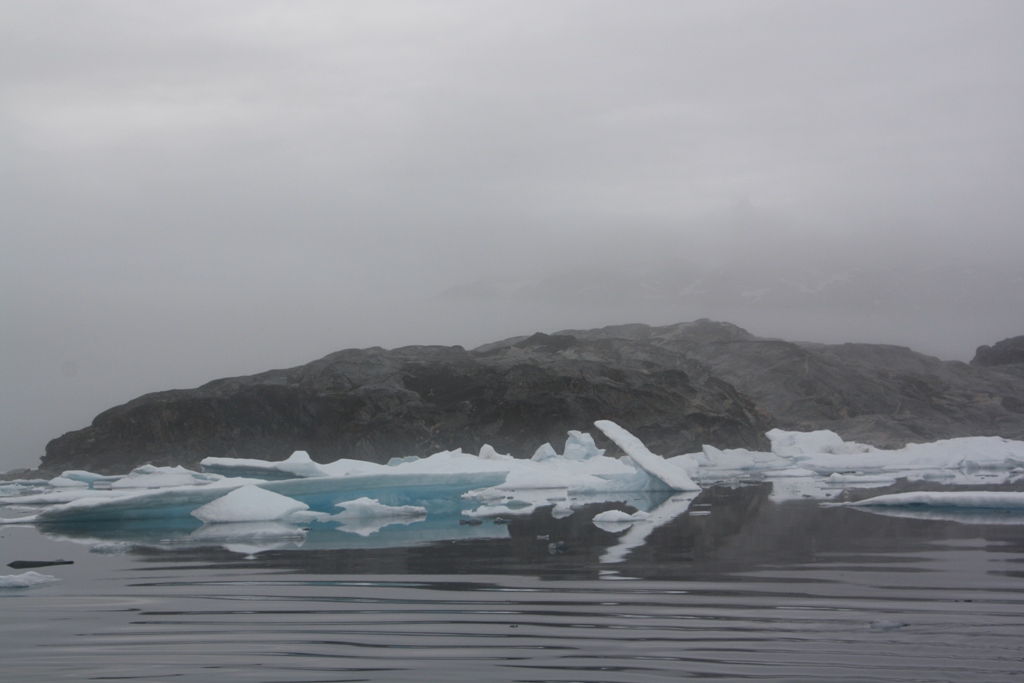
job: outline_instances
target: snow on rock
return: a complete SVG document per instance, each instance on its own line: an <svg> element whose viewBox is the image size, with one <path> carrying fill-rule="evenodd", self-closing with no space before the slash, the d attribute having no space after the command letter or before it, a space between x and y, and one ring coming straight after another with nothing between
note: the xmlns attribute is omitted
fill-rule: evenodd
<svg viewBox="0 0 1024 683"><path fill-rule="evenodd" d="M687 474L685 470L668 462L663 458L650 452L641 440L612 421L600 420L594 423L601 431L613 441L641 468L664 487L671 490L684 491L698 491L702 489Z"/></svg>
<svg viewBox="0 0 1024 683"><path fill-rule="evenodd" d="M247 485L232 491L191 512L191 515L206 523L227 523L273 521L282 519L295 512L307 510L309 505L283 495L266 490L255 485Z"/></svg>
<svg viewBox="0 0 1024 683"><path fill-rule="evenodd" d="M33 571L28 571L21 574L0 576L0 588L24 588L46 583L59 581L59 579L53 576L41 574Z"/></svg>
<svg viewBox="0 0 1024 683"><path fill-rule="evenodd" d="M927 492L920 491L883 495L847 504L854 507L898 506L922 506L946 508L1003 509L1024 510L1024 492L960 491Z"/></svg>

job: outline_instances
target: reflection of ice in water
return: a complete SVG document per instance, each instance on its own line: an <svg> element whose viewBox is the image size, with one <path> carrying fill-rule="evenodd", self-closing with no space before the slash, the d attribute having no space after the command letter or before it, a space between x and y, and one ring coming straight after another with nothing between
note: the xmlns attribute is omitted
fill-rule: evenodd
<svg viewBox="0 0 1024 683"><path fill-rule="evenodd" d="M384 527L397 524L407 525L426 519L427 509L421 506L387 506L374 499L363 497L358 499L339 503L336 507L343 508L341 512L325 517L324 521L328 520L342 522L338 529L366 537L378 532Z"/></svg>
<svg viewBox="0 0 1024 683"><path fill-rule="evenodd" d="M656 508L649 511L647 519L633 523L623 535L619 537L617 544L607 549L600 558L600 562L606 564L622 562L633 549L642 546L653 531L686 512L692 502L700 492L679 493L669 498Z"/></svg>

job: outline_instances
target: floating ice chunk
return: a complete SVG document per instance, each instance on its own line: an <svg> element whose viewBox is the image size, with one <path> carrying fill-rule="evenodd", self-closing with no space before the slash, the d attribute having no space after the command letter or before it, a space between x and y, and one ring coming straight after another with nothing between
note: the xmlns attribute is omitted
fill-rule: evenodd
<svg viewBox="0 0 1024 683"><path fill-rule="evenodd" d="M942 508L1003 509L1024 509L1024 492L961 491L951 492L923 492L919 491L883 495L847 504L854 507L897 506L924 506Z"/></svg>
<svg viewBox="0 0 1024 683"><path fill-rule="evenodd" d="M551 514L554 519L562 519L570 516L574 514L574 510L568 503L557 503L553 508Z"/></svg>
<svg viewBox="0 0 1024 683"><path fill-rule="evenodd" d="M261 522L279 520L295 512L307 510L309 506L292 498L252 485L248 485L237 489L195 510L190 514L206 523Z"/></svg>
<svg viewBox="0 0 1024 683"><path fill-rule="evenodd" d="M488 444L484 444L481 449L478 457L483 460L493 460L498 461L502 460L507 461L515 460L511 455L501 454L496 451L493 447Z"/></svg>
<svg viewBox="0 0 1024 683"><path fill-rule="evenodd" d="M604 456L605 450L597 448L593 438L589 433L573 430L569 430L562 457L571 461L577 461L588 460L595 457Z"/></svg>
<svg viewBox="0 0 1024 683"><path fill-rule="evenodd" d="M662 486L671 490L686 491L699 491L700 487L691 480L685 470L669 463L665 459L650 452L644 444L636 437L612 421L600 420L593 423L613 441L642 469Z"/></svg>
<svg viewBox="0 0 1024 683"><path fill-rule="evenodd" d="M463 512L464 515L471 518L485 518L507 516L528 516L537 508L537 504L530 504L522 505L511 503L501 504L483 505L473 510Z"/></svg>
<svg viewBox="0 0 1024 683"><path fill-rule="evenodd" d="M113 483L123 477L102 475L82 470L69 470L64 472L59 476L49 480L48 486L57 488L104 489L110 489Z"/></svg>
<svg viewBox="0 0 1024 683"><path fill-rule="evenodd" d="M166 488L194 485L204 485L220 479L219 475L199 473L188 470L182 466L168 467L156 467L148 464L135 469L127 475L110 483L112 489Z"/></svg>
<svg viewBox="0 0 1024 683"><path fill-rule="evenodd" d="M414 506L393 506L383 505L377 500L364 497L355 500L347 501L336 504L342 511L325 519L342 522L341 529L355 533L361 536L368 536L387 526L394 524L409 524L425 519L427 512L426 507Z"/></svg>
<svg viewBox="0 0 1024 683"><path fill-rule="evenodd" d="M366 461L349 459L342 459L319 466L321 470L329 476L334 477L365 475L384 473L398 461L405 462L414 462L420 458L416 456L407 456L403 458L392 458L387 465L383 465Z"/></svg>
<svg viewBox="0 0 1024 683"><path fill-rule="evenodd" d="M821 430L809 432L795 432L773 429L765 434L770 440L773 453L782 457L790 457L798 455L824 453L833 453L837 449L841 449L844 443L843 439L833 431L827 430Z"/></svg>
<svg viewBox="0 0 1024 683"><path fill-rule="evenodd" d="M298 477L316 477L329 475L318 463L314 463L307 452L299 450L294 452L285 461L269 461L245 458L211 457L206 458L200 463L205 472L231 476L241 476L265 479L274 479Z"/></svg>
<svg viewBox="0 0 1024 683"><path fill-rule="evenodd" d="M49 485L58 488L90 488L90 483L69 477L65 474L48 480Z"/></svg>
<svg viewBox="0 0 1024 683"><path fill-rule="evenodd" d="M552 459L558 458L558 455L550 443L545 443L537 449L531 458L532 461L537 462L541 462Z"/></svg>
<svg viewBox="0 0 1024 683"><path fill-rule="evenodd" d="M28 571L21 574L0 576L0 588L24 588L51 582L60 581L57 577L42 574L32 571Z"/></svg>
<svg viewBox="0 0 1024 683"><path fill-rule="evenodd" d="M628 528L638 521L645 521L650 518L650 515L641 511L632 514L619 510L610 510L597 514L593 519L593 523L599 528L606 531L614 533Z"/></svg>

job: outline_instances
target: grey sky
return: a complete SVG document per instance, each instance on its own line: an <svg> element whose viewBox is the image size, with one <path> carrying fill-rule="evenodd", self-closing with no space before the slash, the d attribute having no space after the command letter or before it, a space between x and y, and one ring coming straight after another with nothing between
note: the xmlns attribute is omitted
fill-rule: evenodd
<svg viewBox="0 0 1024 683"><path fill-rule="evenodd" d="M932 302L928 320L915 316L917 299L866 326L855 316L841 318L678 307L537 297L444 297L452 287L539 281L566 270L582 279L694 266L783 271L812 264L822 273L866 266L902 271L966 261L988 273L993 262L1024 291L1014 272L1024 273L1024 77L1024 5L1018 2L176 2L52 2L3 0L0 11L0 469L33 464L49 438L86 425L97 412L147 391L192 386L217 377L297 364L347 346L457 343L470 346L512 334L632 320L665 324L697 312L735 321L760 334L903 343L951 358L968 359L974 345L1024 331L1024 322L994 309L964 321Z"/></svg>

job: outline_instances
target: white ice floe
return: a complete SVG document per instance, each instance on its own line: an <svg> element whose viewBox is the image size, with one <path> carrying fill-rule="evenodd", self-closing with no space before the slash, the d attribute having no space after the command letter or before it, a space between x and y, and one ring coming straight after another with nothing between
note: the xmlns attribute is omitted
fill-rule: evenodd
<svg viewBox="0 0 1024 683"><path fill-rule="evenodd" d="M280 520L293 513L309 509L308 505L292 498L252 485L247 485L232 491L192 511L191 515L206 523L259 522Z"/></svg>
<svg viewBox="0 0 1024 683"><path fill-rule="evenodd" d="M593 521L598 524L602 523L619 524L631 524L638 521L645 521L650 518L650 514L640 511L633 513L629 513L619 510L608 510L594 516Z"/></svg>
<svg viewBox="0 0 1024 683"><path fill-rule="evenodd" d="M287 460L274 462L244 458L208 457L202 460L200 464L205 472L228 476L240 476L262 478L283 478L328 476L327 472L318 464L313 461L306 451L295 451Z"/></svg>
<svg viewBox="0 0 1024 683"><path fill-rule="evenodd" d="M169 467L157 467L150 465L145 465L137 468L127 475L111 482L111 489L143 489L166 488L194 485L205 485L221 479L218 475L194 472L181 466Z"/></svg>
<svg viewBox="0 0 1024 683"><path fill-rule="evenodd" d="M1009 510L1024 510L1024 492L964 491L917 491L882 495L847 504L852 507L908 507L913 506L939 508L998 509Z"/></svg>
<svg viewBox="0 0 1024 683"><path fill-rule="evenodd" d="M28 571L21 574L11 575L0 575L0 589L7 588L25 588L37 585L59 581L57 577L42 574L32 571Z"/></svg>

